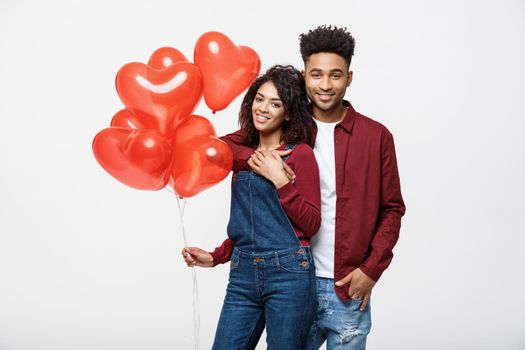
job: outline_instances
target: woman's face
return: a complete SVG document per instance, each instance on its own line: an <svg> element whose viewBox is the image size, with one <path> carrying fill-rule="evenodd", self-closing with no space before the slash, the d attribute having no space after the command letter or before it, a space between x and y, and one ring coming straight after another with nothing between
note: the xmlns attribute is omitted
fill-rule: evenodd
<svg viewBox="0 0 525 350"><path fill-rule="evenodd" d="M287 115L282 102L274 85L270 80L261 85L257 92L252 105L252 115L254 126L259 132L267 134L280 130L282 124L287 117Z"/></svg>

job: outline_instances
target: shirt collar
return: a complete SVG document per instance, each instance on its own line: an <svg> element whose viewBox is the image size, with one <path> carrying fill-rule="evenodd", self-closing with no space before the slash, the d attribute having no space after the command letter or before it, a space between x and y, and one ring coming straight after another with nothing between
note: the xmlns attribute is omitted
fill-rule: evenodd
<svg viewBox="0 0 525 350"><path fill-rule="evenodd" d="M347 108L347 112L344 117L341 121L336 124L340 126L351 135L351 133L356 119L357 113L348 100L342 100L343 106ZM315 141L317 132L317 125L316 123L312 121L313 138L313 142L315 145Z"/></svg>
<svg viewBox="0 0 525 350"><path fill-rule="evenodd" d="M345 116L338 124L339 125L349 133L351 133L355 122L356 116L357 113L348 100L343 100L343 106L347 108L347 112Z"/></svg>

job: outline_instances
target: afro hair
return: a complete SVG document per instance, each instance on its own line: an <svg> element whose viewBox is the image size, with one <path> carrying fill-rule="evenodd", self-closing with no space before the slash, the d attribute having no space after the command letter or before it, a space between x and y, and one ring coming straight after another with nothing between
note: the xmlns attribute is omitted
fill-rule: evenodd
<svg viewBox="0 0 525 350"><path fill-rule="evenodd" d="M300 44L300 51L304 62L306 63L311 55L321 52L328 52L337 54L344 58L349 67L354 53L355 40L351 34L347 31L346 27L340 28L333 26L322 25L313 30L299 36Z"/></svg>

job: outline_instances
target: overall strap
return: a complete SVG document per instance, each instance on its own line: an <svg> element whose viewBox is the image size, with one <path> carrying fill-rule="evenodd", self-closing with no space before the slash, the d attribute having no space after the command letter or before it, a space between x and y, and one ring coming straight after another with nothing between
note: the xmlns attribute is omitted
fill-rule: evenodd
<svg viewBox="0 0 525 350"><path fill-rule="evenodd" d="M287 144L284 149L285 150L291 150L297 145L295 144ZM283 161L286 161L290 155L286 155L288 156L282 157Z"/></svg>

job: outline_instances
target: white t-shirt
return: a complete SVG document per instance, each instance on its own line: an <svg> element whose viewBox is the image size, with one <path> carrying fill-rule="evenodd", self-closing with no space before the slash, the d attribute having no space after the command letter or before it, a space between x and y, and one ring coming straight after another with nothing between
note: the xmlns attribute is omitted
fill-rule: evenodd
<svg viewBox="0 0 525 350"><path fill-rule="evenodd" d="M334 140L334 132L337 122L333 123L328 123L319 121L314 118L318 129L314 148L314 152L319 168L320 174L321 196L321 224L320 229L316 235L314 235L311 241L312 251L315 263L317 277L334 278L334 255L335 233L336 201L336 184Z"/></svg>

